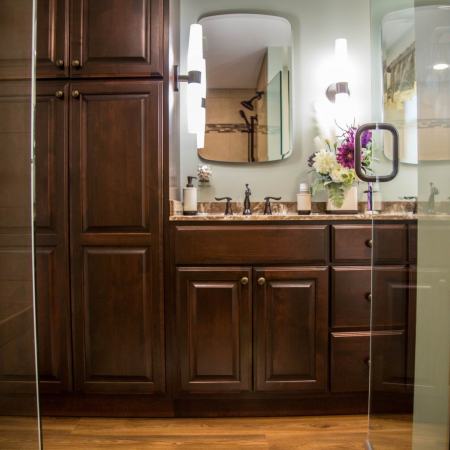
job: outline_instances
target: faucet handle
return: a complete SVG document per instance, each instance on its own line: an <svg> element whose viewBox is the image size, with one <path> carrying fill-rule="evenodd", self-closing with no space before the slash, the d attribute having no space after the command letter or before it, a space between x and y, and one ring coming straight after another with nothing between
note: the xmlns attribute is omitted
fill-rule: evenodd
<svg viewBox="0 0 450 450"><path fill-rule="evenodd" d="M272 210L270 201L273 200L279 201L283 197L278 197L268 196L264 198L265 202L264 213L264 215L272 215Z"/></svg>
<svg viewBox="0 0 450 450"><path fill-rule="evenodd" d="M231 202L232 198L230 197L215 197L216 202L217 201L221 201L225 200L226 201L225 214L226 215L233 215L232 207L231 206Z"/></svg>

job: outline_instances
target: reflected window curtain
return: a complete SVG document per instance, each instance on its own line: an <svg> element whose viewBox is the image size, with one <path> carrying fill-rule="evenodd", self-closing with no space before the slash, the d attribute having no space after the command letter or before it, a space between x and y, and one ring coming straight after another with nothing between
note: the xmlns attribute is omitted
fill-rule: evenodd
<svg viewBox="0 0 450 450"><path fill-rule="evenodd" d="M397 109L402 109L405 102L412 99L416 94L415 52L415 44L414 43L386 67L384 69L384 81L385 105L389 107L394 107Z"/></svg>

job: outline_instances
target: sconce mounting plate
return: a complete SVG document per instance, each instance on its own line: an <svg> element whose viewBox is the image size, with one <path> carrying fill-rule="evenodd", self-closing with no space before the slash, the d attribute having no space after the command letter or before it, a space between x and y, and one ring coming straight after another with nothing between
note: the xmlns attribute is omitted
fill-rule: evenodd
<svg viewBox="0 0 450 450"><path fill-rule="evenodd" d="M344 93L350 95L350 91L349 89L348 82L337 82L339 83L334 83L329 86L326 91L326 95L329 101L333 103L335 103L337 94Z"/></svg>

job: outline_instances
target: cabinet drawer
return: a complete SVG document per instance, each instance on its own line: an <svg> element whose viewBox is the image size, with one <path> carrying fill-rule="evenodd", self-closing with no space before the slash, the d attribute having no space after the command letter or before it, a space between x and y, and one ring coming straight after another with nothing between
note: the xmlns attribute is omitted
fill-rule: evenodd
<svg viewBox="0 0 450 450"><path fill-rule="evenodd" d="M370 333L331 333L331 392L360 392L367 391L369 386ZM371 362L372 370L372 389L379 392L404 391L406 387L406 343L404 330L393 330L391 331L381 331L373 333Z"/></svg>
<svg viewBox="0 0 450 450"><path fill-rule="evenodd" d="M175 264L228 264L289 263L303 263L325 265L328 261L328 225L288 226L274 226L228 225L226 226L175 226L173 240L175 244Z"/></svg>
<svg viewBox="0 0 450 450"><path fill-rule="evenodd" d="M362 267L334 267L332 270L332 292L331 315L331 324L333 329L346 328L369 328L370 324L370 314L371 304L370 300L371 282L371 268L364 266Z"/></svg>
<svg viewBox="0 0 450 450"><path fill-rule="evenodd" d="M332 255L333 261L337 263L356 262L370 263L372 252L372 225L334 225L332 228ZM376 224L374 228L373 244L374 254L374 259L376 264L403 264L407 262L408 252L407 244L408 242L408 233L406 224Z"/></svg>
<svg viewBox="0 0 450 450"><path fill-rule="evenodd" d="M370 318L371 302L373 315L372 322L374 329L404 329L407 319L408 299L410 287L408 281L408 269L402 267L378 266L373 269L373 292L371 293L371 282L372 272L370 267L333 267L332 272L332 329L368 329L370 325Z"/></svg>
<svg viewBox="0 0 450 450"><path fill-rule="evenodd" d="M331 392L361 392L368 391L369 381L370 333L331 333Z"/></svg>

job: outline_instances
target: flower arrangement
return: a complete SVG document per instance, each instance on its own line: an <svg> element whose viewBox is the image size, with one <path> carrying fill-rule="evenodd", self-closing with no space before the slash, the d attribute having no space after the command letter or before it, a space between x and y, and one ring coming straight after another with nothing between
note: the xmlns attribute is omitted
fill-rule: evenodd
<svg viewBox="0 0 450 450"><path fill-rule="evenodd" d="M197 177L199 182L205 184L210 182L211 180L212 174L212 170L210 166L206 164L201 164L198 166L197 173Z"/></svg>
<svg viewBox="0 0 450 450"><path fill-rule="evenodd" d="M357 127L352 126L343 130L343 133L334 144L330 140L317 137L315 139L315 144L318 149L309 159L308 163L316 177L312 189L314 194L322 191L326 191L330 200L335 207L340 208L343 204L346 190L353 186L356 181L355 164L355 138ZM373 160L372 147L372 135L370 131L366 131L361 137L362 155L362 169L366 172L371 172L371 165Z"/></svg>

